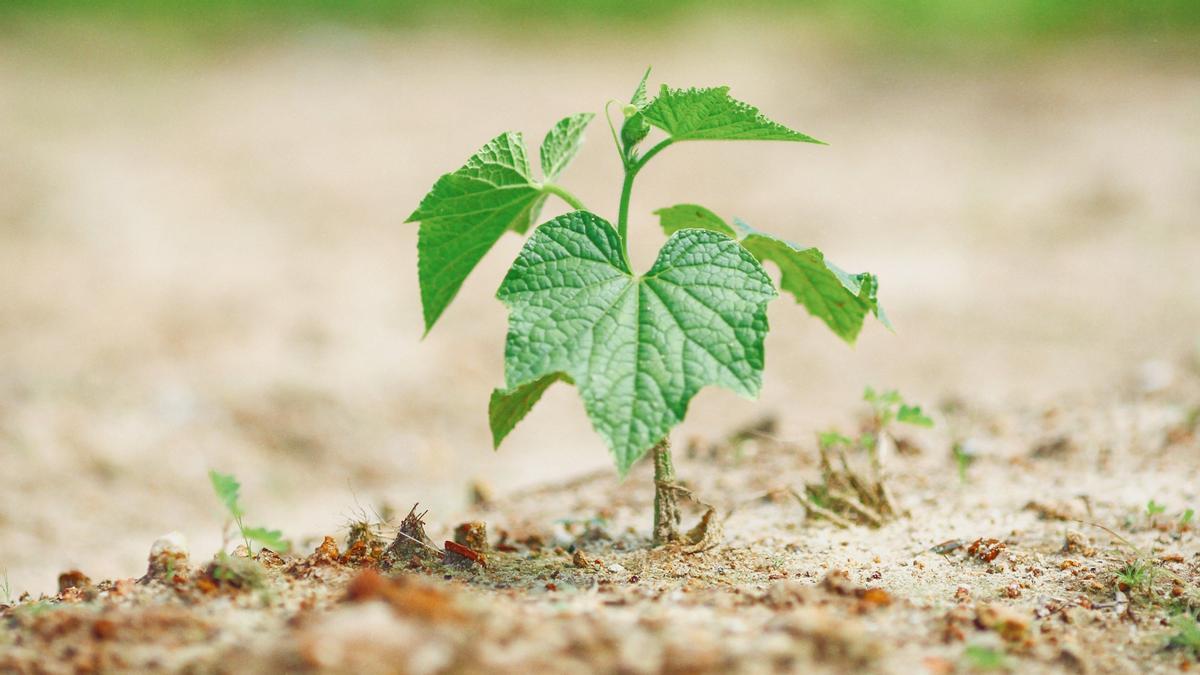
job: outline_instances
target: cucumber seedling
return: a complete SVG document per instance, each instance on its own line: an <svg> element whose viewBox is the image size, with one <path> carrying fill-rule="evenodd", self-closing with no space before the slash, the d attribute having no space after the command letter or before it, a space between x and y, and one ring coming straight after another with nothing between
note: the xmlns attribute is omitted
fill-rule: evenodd
<svg viewBox="0 0 1200 675"><path fill-rule="evenodd" d="M819 249L801 247L689 203L657 210L667 240L650 269L640 275L631 269L628 237L630 198L635 179L654 157L674 145L693 141L745 140L822 143L765 117L754 107L729 96L729 87L674 89L663 85L653 100L647 95L647 71L627 104L623 104L620 128L608 120L623 172L615 226L586 207L558 182L579 149L593 113L572 114L554 125L540 146L541 179L534 178L521 133L505 132L484 145L462 167L439 178L406 222L418 222L418 273L426 335L446 309L476 265L507 231L525 235L537 222L543 205L550 196L562 199L574 210L535 227L496 294L509 310L504 386L492 392L488 413L494 444L498 445L554 382L562 382L578 388L589 420L611 451L621 476L649 450L654 458L656 493L654 539L658 545L679 539L677 493L668 442L669 431L684 419L690 399L705 385L718 385L753 399L761 386L768 303L778 294L762 263L775 263L781 273L779 286L845 341L853 344L868 313L888 323L877 299L877 278L869 273L849 274L827 260ZM661 137L648 141L656 128Z"/></svg>

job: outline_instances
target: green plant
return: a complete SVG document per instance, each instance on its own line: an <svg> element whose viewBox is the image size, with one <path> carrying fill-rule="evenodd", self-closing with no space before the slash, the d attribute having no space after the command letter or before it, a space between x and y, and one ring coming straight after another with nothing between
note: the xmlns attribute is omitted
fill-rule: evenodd
<svg viewBox="0 0 1200 675"><path fill-rule="evenodd" d="M1171 620L1171 625L1176 631L1168 637L1167 649L1180 649L1194 658L1200 658L1200 622L1190 613L1185 612L1176 615Z"/></svg>
<svg viewBox="0 0 1200 675"><path fill-rule="evenodd" d="M1195 516L1195 512L1193 508L1188 508L1180 515L1179 522L1180 526L1186 527L1191 523Z"/></svg>
<svg viewBox="0 0 1200 675"><path fill-rule="evenodd" d="M976 461L977 456L968 451L967 445L965 441L958 441L953 444L951 450L952 458L955 463L960 483L966 483L968 479L968 468Z"/></svg>
<svg viewBox="0 0 1200 675"><path fill-rule="evenodd" d="M869 387L864 392L864 400L870 404L874 413L874 426L878 428L885 428L893 421L929 428L934 424L931 418L924 414L920 406L907 404L897 390L889 390L878 394L873 388Z"/></svg>
<svg viewBox="0 0 1200 675"><path fill-rule="evenodd" d="M1159 504L1152 499L1147 502L1146 511L1147 516L1153 519L1154 516L1164 513L1167 508L1163 505Z"/></svg>
<svg viewBox="0 0 1200 675"><path fill-rule="evenodd" d="M286 552L289 548L289 543L283 539L282 532L278 530L271 530L264 527L247 527L244 523L244 512L240 505L240 485L233 475L220 473L210 469L209 477L215 493L225 506L237 527L249 554L253 554L252 542L277 552Z"/></svg>
<svg viewBox="0 0 1200 675"><path fill-rule="evenodd" d="M1116 576L1117 580L1132 591L1144 588L1148 592L1152 591L1153 571L1153 565L1143 559L1134 559L1118 570Z"/></svg>
<svg viewBox="0 0 1200 675"><path fill-rule="evenodd" d="M1008 668L1008 659L1004 651L990 646L971 644L964 649L963 660L966 666L974 670L983 671L999 670Z"/></svg>
<svg viewBox="0 0 1200 675"><path fill-rule="evenodd" d="M674 473L667 440L669 431L684 418L689 402L704 385L719 385L751 399L759 392L764 361L763 342L768 329L766 306L778 293L761 265L769 260L781 269L780 286L848 343L854 342L868 313L887 323L876 297L878 283L874 274L847 274L814 248L802 248L734 221L732 226L702 206L680 205L656 211L668 239L650 270L640 275L631 270L629 252L630 199L635 180L652 158L677 143L706 140L763 140L821 143L764 117L756 108L729 96L727 87L672 89L664 85L652 101L647 94L648 69L626 105L620 130L608 121L624 173L615 226L589 210L557 181L580 147L591 113L576 114L557 122L540 145L541 180L534 178L520 133L505 132L485 145L459 169L438 179L407 222L418 222L418 272L426 333L433 327L478 262L506 232L528 233L550 195L562 199L574 210L538 226L518 256L496 294L510 311L505 357L505 386L493 392L489 406L490 426L497 446L555 381L577 386L593 427L606 442L622 475L653 447L656 486L655 541L677 539ZM663 135L651 145L646 142L655 128Z"/></svg>

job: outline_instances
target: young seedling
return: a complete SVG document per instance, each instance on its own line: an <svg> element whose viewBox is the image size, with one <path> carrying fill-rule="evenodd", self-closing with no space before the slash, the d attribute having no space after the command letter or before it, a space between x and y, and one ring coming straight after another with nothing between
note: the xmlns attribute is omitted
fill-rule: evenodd
<svg viewBox="0 0 1200 675"><path fill-rule="evenodd" d="M899 514L886 480L885 463L887 458L885 450L893 446L890 424L898 422L925 427L932 426L933 421L922 413L920 407L905 404L899 393L893 390L880 395L868 387L863 397L872 407L872 417L861 434L854 440L834 430L818 434L818 449L820 457L821 482L806 485L804 496L796 495L811 516L825 519L842 528L857 524L878 528ZM857 469L848 455L855 451L869 456L869 467Z"/></svg>
<svg viewBox="0 0 1200 675"><path fill-rule="evenodd" d="M431 330L476 265L505 233L527 234L550 195L562 199L574 210L537 226L496 293L510 311L505 357L505 385L492 393L488 418L497 447L554 382L577 386L592 425L606 443L621 475L652 449L656 491L654 541L661 544L679 540L677 498L685 492L676 484L668 441L669 431L684 419L690 400L706 385L719 385L751 399L759 393L764 362L763 342L768 329L766 305L778 295L762 264L769 261L781 269L779 286L846 341L853 344L868 313L887 323L876 296L878 283L874 274L850 274L826 260L823 253L756 231L737 220L731 225L703 207L682 204L656 212L668 238L650 269L640 274L631 269L629 250L630 199L635 179L653 158L674 145L693 141L746 140L821 143L765 117L754 107L730 97L728 87L673 89L664 85L652 100L647 93L648 70L621 111L624 119L619 128L608 122L624 174L615 225L588 209L558 181L578 151L592 112L562 118L540 144L541 179L534 177L521 134L508 131L489 141L459 169L440 177L407 221L418 222L418 273L426 333Z"/></svg>
<svg viewBox="0 0 1200 675"><path fill-rule="evenodd" d="M240 485L233 475L220 473L210 469L209 475L211 483L215 493L225 506L237 527L244 541L248 554L253 555L252 542L277 552L286 552L290 545L283 537L281 531L268 529L264 527L247 527L244 523L244 512L240 505Z"/></svg>
<svg viewBox="0 0 1200 675"><path fill-rule="evenodd" d="M1185 612L1179 614L1172 618L1171 625L1175 630L1167 640L1167 648L1181 650L1192 658L1200 659L1200 621L1190 613Z"/></svg>
<svg viewBox="0 0 1200 675"><path fill-rule="evenodd" d="M972 644L964 648L962 660L967 667L974 671L987 671L1004 670L1009 668L1009 659L1003 650L991 646Z"/></svg>
<svg viewBox="0 0 1200 675"><path fill-rule="evenodd" d="M1101 524L1081 520L1077 522L1097 528L1105 532L1117 542L1129 550L1132 555L1122 566L1116 569L1114 576L1120 590L1129 592L1131 600L1142 599L1151 606L1164 604L1168 595L1157 588L1157 579L1168 579L1173 585L1169 595L1174 597L1173 602L1189 608L1200 606L1200 590L1186 579L1163 566L1161 561L1112 529Z"/></svg>

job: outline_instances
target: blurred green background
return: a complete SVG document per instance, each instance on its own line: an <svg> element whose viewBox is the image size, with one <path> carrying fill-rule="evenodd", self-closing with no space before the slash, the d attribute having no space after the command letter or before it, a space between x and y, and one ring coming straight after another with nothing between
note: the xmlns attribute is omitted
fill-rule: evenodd
<svg viewBox="0 0 1200 675"><path fill-rule="evenodd" d="M335 22L348 25L414 29L431 26L492 26L529 27L533 22L568 31L582 28L580 21L592 28L617 29L634 24L667 31L675 21L701 13L721 13L732 9L731 3L708 0L644 0L636 3L617 0L583 0L531 2L527 0L467 0L449 3L400 0L184 0L176 2L149 0L92 1L88 0L8 0L0 5L0 15L9 21L18 17L82 19L99 18L133 21L190 31L218 29L231 32L280 30L313 22ZM1200 34L1200 3L1193 0L807 0L795 3L782 0L742 0L736 11L768 13L778 20L821 21L838 30L884 44L903 44L916 49L984 49L998 45L1034 45L1042 41L1101 36L1184 38Z"/></svg>

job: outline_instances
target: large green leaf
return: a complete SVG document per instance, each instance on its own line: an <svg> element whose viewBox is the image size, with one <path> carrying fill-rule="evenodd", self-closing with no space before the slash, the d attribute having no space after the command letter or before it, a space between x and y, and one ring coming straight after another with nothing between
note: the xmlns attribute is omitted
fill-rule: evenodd
<svg viewBox="0 0 1200 675"><path fill-rule="evenodd" d="M734 240L715 232L688 229L674 234L664 246L652 268L641 278L632 274L624 260L616 230L601 217L579 210L542 224L523 248L496 295L511 309L506 352L506 386L509 393L561 372L576 382L592 424L606 441L621 473L684 418L689 401L704 385L717 384L750 398L759 391L763 361L763 340L767 332L766 305L776 292L758 262Z"/></svg>
<svg viewBox="0 0 1200 675"><path fill-rule="evenodd" d="M826 259L819 249L801 247L768 234L758 232L737 220L732 226L706 208L692 204L683 204L657 210L663 230L669 235L692 227L732 234L738 231L742 236L740 243L761 262L774 262L781 271L780 288L788 292L814 316L823 321L836 334L852 345L860 332L867 314L872 313L886 326L891 327L877 297L878 281L876 276L868 273L850 274Z"/></svg>
<svg viewBox="0 0 1200 675"><path fill-rule="evenodd" d="M453 299L469 274L506 231L524 234L537 219L547 195L542 185L533 179L521 133L507 132L495 138L473 155L463 167L438 179L406 222L420 222L418 237L418 272L426 333L430 330ZM583 139L583 131L594 115L583 113L565 118L556 124L545 137L540 155L546 182L555 180L575 156Z"/></svg>
<svg viewBox="0 0 1200 675"><path fill-rule="evenodd" d="M457 293L466 278L507 229L524 232L536 217L545 198L539 187L532 180L523 140L519 133L507 132L492 140L471 157L463 167L440 178L405 222L421 221L418 236L418 269L426 332L431 328Z"/></svg>
<svg viewBox="0 0 1200 675"><path fill-rule="evenodd" d="M663 85L657 98L641 111L646 121L668 133L675 141L690 140L771 140L822 143L816 139L788 128L763 116L757 108L728 96L729 87L671 89Z"/></svg>
<svg viewBox="0 0 1200 675"><path fill-rule="evenodd" d="M547 134L540 148L540 157L545 181L555 181L577 153L583 139L583 133L595 114L590 112L573 115L560 120Z"/></svg>

